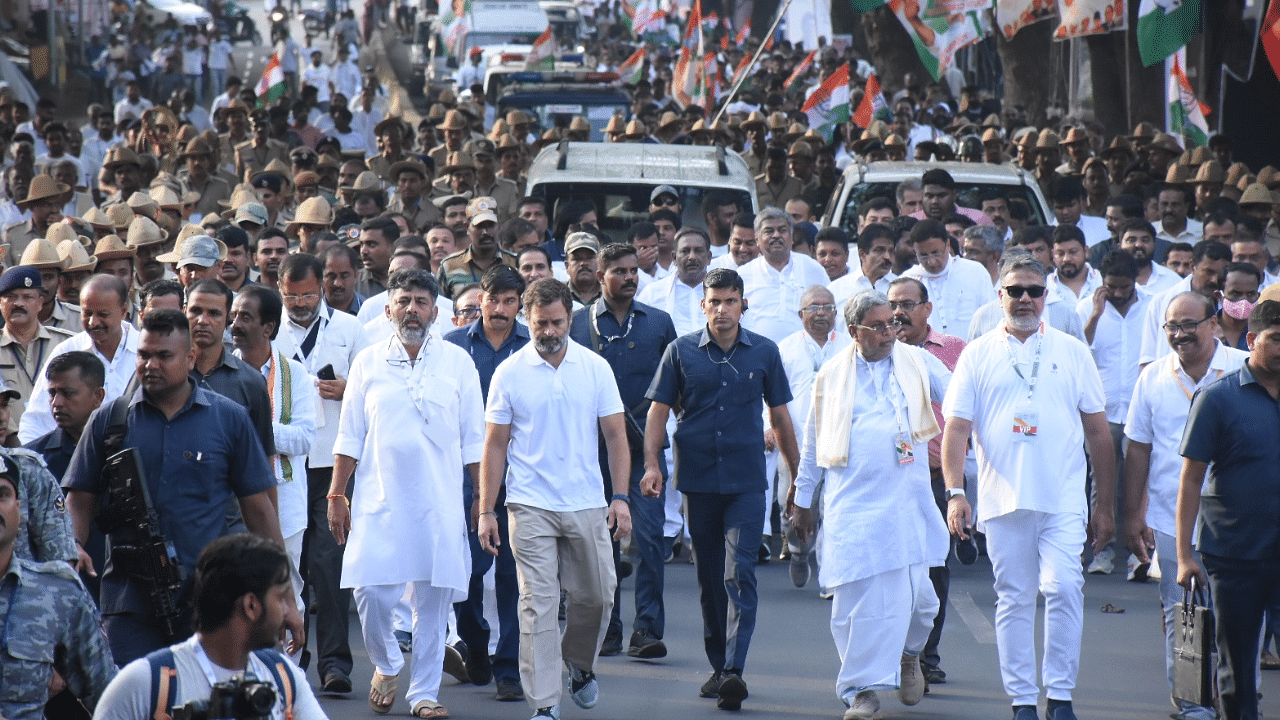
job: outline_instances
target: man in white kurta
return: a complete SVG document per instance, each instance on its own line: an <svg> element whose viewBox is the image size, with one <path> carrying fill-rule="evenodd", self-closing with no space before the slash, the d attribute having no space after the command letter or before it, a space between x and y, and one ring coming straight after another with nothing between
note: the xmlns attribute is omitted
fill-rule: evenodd
<svg viewBox="0 0 1280 720"><path fill-rule="evenodd" d="M411 583L413 610L413 668L407 698L415 713L423 707L437 713L447 619L451 604L467 596L470 558L460 481L464 467L476 474L483 444L483 403L477 370L464 350L427 332L435 317L434 300L439 289L433 277L423 270L394 272L387 283L391 295L387 311L397 333L361 351L350 370L335 446L334 476L328 497L330 526L340 544L346 539L341 586L353 588L368 654L375 668L370 703L385 713L395 700L396 678L405 663L393 632L392 611ZM344 491L354 468L355 483L348 513Z"/></svg>
<svg viewBox="0 0 1280 720"><path fill-rule="evenodd" d="M950 530L965 541L972 531L972 510L964 495L964 454L972 434L977 448L979 530L985 532L998 595L995 625L1002 680L1014 708L1014 720L1034 720L1040 687L1037 683L1034 628L1038 593L1045 598L1043 677L1050 720L1075 720L1071 701L1078 671L1083 621L1083 571L1080 560L1089 516L1095 552L1105 546L1114 532L1114 451L1105 413L1106 398L1098 371L1085 344L1041 321L1046 290L1044 266L1032 256L1020 255L1002 262L999 295L1007 317L1002 325L971 342L961 354L943 405L945 425L942 453ZM1090 517L1085 489L1086 444L1093 467L1097 503Z"/></svg>
<svg viewBox="0 0 1280 720"><path fill-rule="evenodd" d="M936 506L930 483L928 440L940 433L929 400L942 400L951 375L939 360L922 350L896 341L888 299L878 291L865 291L852 297L843 315L855 342L824 364L816 377L794 497L797 525L807 533L813 528L811 507L819 473L826 470L823 506L825 537L821 548L820 583L834 592L830 629L842 662L835 689L848 708L843 718L870 718L880 709L876 689L897 688L900 700L909 706L918 703L926 690L918 659L929 637L939 605L929 574L929 567L943 564L949 548L947 531Z"/></svg>
<svg viewBox="0 0 1280 720"><path fill-rule="evenodd" d="M932 328L943 334L963 336L979 309L993 298L990 272L980 263L951 255L947 232L940 222L922 219L912 228L910 241L919 263L904 271L903 276L917 279L924 283L934 307L930 320Z"/></svg>

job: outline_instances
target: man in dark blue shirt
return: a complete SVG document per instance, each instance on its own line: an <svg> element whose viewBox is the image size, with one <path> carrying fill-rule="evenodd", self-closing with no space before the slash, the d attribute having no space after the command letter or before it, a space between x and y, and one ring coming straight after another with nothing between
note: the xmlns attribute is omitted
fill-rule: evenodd
<svg viewBox="0 0 1280 720"><path fill-rule="evenodd" d="M639 485L645 471L641 431L649 407L645 396L666 347L677 339L673 322L664 311L633 301L639 281L638 255L634 245L612 244L605 246L598 256L601 297L574 314L569 336L599 354L610 364L633 431L627 434L632 443L630 489L633 546L638 552L635 586L636 616L627 654L633 657L650 659L664 657L667 651L663 641L665 621L663 598L665 559L665 544L663 535L665 492L646 498ZM604 655L621 652L622 634L620 587L615 590L615 600L610 623L600 654ZM606 462L600 463L606 487L613 488ZM664 486L667 473L664 457L659 457ZM619 563L618 543L614 542L615 566Z"/></svg>
<svg viewBox="0 0 1280 720"><path fill-rule="evenodd" d="M223 509L235 497L248 530L283 545L275 507L275 480L262 445L243 407L215 393L199 388L188 376L197 356L186 317L177 310L156 310L145 316L138 348L139 390L127 397L126 431L119 447L136 449L162 535L173 544L186 580L176 600L182 614L177 627L190 629L191 580L199 553L211 540L229 533ZM130 570L110 558L102 578L101 606L114 657L121 665L174 642L153 615L145 585L130 575ZM114 401L96 411L79 443L64 483L77 540L86 541L101 497L106 491L102 474L109 450L104 438L112 417ZM305 637L301 619L291 602L286 611L286 625L294 635L291 651L301 648ZM123 540L114 534L108 537L108 548Z"/></svg>
<svg viewBox="0 0 1280 720"><path fill-rule="evenodd" d="M496 680L496 700L517 701L524 698L518 663L520 631L517 610L519 592L515 562L511 552L505 503L505 486L499 489L495 510L501 541L497 558L481 548L476 535L475 492L472 477L464 477L464 503L471 521L470 548L472 563L468 598L454 605L458 633L469 649L466 662L468 676L475 685L487 685L491 677ZM480 282L481 318L447 334L444 339L466 350L476 365L483 395L487 399L490 383L498 365L527 344L530 339L527 328L519 323L520 298L526 288L523 278L511 267L500 263L486 271ZM490 628L483 616L483 577L495 561L495 592L500 634L496 652L491 661L488 655ZM460 289L457 299L460 305L467 293Z"/></svg>
<svg viewBox="0 0 1280 720"><path fill-rule="evenodd" d="M1259 639L1265 610L1280 607L1280 481L1280 445L1274 441L1280 434L1280 302L1262 301L1250 313L1247 337L1251 355L1244 366L1200 391L1192 402L1181 449L1183 460L1177 505L1178 582L1186 588L1194 575L1203 588L1206 576L1213 600L1219 653L1218 684L1221 710L1226 720L1254 720L1259 717L1256 678ZM1192 549L1192 532L1197 519L1202 567L1196 562Z"/></svg>
<svg viewBox="0 0 1280 720"><path fill-rule="evenodd" d="M795 478L799 454L787 403L793 398L776 344L741 327L743 282L735 270L715 269L705 277L702 307L709 323L703 330L684 335L668 346L646 397L653 401L647 417L645 440L645 475L641 485L648 496L657 496L663 481L659 462L668 414L673 407L680 406L675 437L677 487L685 496L701 594L706 652L714 673L701 689L702 697L718 697L718 707L736 711L749 693L741 676L755 623L758 598L754 566L766 516L765 450L761 400L768 406L772 426L787 466Z"/></svg>

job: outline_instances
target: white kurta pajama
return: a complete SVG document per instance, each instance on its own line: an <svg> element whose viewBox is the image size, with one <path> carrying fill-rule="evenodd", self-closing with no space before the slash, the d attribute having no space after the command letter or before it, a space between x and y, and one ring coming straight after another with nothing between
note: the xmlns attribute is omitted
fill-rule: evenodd
<svg viewBox="0 0 1280 720"><path fill-rule="evenodd" d="M410 704L437 700L444 652L445 622L451 604L466 597L471 568L462 495L463 466L480 461L484 435L483 402L476 368L463 350L436 337L429 337L411 366L402 344L393 337L368 347L357 356L349 375L334 452L357 459L351 509L352 519L343 560L342 587L353 587L370 659L382 675L398 675L404 663L392 631L392 610L412 583L414 611L413 675L407 694Z"/></svg>
<svg viewBox="0 0 1280 720"><path fill-rule="evenodd" d="M822 466L827 465L823 493L824 541L820 551L820 584L835 591L830 628L842 662L835 689L847 703L861 690L897 688L900 684L900 660L903 652L920 653L929 637L939 605L927 569L942 564L949 549L948 532L933 500L928 463L928 440L938 431L934 423L927 398L942 399L950 376L945 366L923 350L896 343L891 357L870 364L851 346L823 365L818 385L840 364L854 362L854 396L843 417L852 417L845 453L819 447L819 441L831 438L824 426L823 404L840 402L831 389L823 400L817 388L806 425L795 503L809 508ZM915 461L900 465L894 439L905 431L911 443ZM913 353L917 374L894 372L894 357L905 364ZM900 384L911 376L919 387L908 395ZM912 396L920 407L909 411Z"/></svg>

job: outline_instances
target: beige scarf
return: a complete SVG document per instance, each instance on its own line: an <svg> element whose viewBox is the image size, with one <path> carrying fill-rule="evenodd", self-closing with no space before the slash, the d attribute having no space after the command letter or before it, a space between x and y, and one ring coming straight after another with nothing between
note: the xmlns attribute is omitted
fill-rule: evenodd
<svg viewBox="0 0 1280 720"><path fill-rule="evenodd" d="M852 344L823 365L815 380L813 391L814 416L818 423L816 438L816 459L819 466L826 469L847 466L857 379L857 345ZM908 425L913 444L924 443L941 433L931 408L928 370L921 350L896 341L891 352L894 376L905 397Z"/></svg>

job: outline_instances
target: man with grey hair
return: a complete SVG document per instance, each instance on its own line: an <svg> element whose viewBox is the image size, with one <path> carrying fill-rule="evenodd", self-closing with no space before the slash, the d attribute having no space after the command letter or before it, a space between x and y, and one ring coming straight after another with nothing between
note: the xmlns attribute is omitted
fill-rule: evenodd
<svg viewBox="0 0 1280 720"><path fill-rule="evenodd" d="M835 689L847 708L844 719L870 719L880 708L876 689L896 688L904 706L920 702L926 687L919 659L931 632L940 603L928 577L930 567L943 564L949 548L947 531L934 501L927 458L927 442L941 432L929 401L943 401L951 374L942 363L924 350L896 341L897 324L887 296L871 289L854 295L844 308L844 318L854 345L839 352L817 372L806 422L800 470L794 492L795 522L803 538L814 532L813 499L822 471L826 476L822 502L826 528L821 550L820 583L834 592L831 629L842 663Z"/></svg>
<svg viewBox="0 0 1280 720"><path fill-rule="evenodd" d="M1063 300L1056 294L1050 293L1044 298L1042 319L1049 325L1080 340L1087 343L1083 330L1083 324L1075 310L1074 305ZM999 326L1006 316L1001 299L997 298L981 307L974 315L968 326L967 341L971 342ZM1022 247L1010 247L1002 256L998 265L999 277L1003 277L1010 266L1023 262L1025 258L1034 258L1034 254Z"/></svg>
<svg viewBox="0 0 1280 720"><path fill-rule="evenodd" d="M910 178L898 184L895 191L895 196L897 203L899 216L911 215L921 209L923 201L923 187L919 178Z"/></svg>
<svg viewBox="0 0 1280 720"><path fill-rule="evenodd" d="M358 354L348 376L334 452L333 478L327 495L329 527L339 545L345 544L341 585L353 588L365 643L374 670L369 701L375 712L387 713L395 702L399 675L405 663L393 630L393 611L410 586L413 606L412 676L406 696L416 717L448 717L438 699L445 649L446 622L453 602L466 598L469 583L467 523L464 515L461 478L464 470L478 477L484 433L484 406L477 369L463 349L429 333L436 314L437 282L429 272L420 269L394 272L388 279L389 300L385 310L395 333ZM354 472L356 488L349 501L345 492Z"/></svg>
<svg viewBox="0 0 1280 720"><path fill-rule="evenodd" d="M1046 295L1046 268L1032 256L1016 255L1001 265L999 297L1005 316L1002 325L971 342L962 353L942 408L946 421L941 460L948 494L948 525L963 542L973 531L973 514L964 490L964 459L970 436L975 439L978 461L978 530L985 533L998 596L995 624L1003 687L1012 700L1014 720L1035 720L1038 694L1034 631L1038 592L1046 598L1043 670L1049 720L1075 720L1071 702L1076 681L1083 624L1083 573L1080 558L1086 537L1086 517L1095 552L1105 546L1114 532L1115 456L1105 410L1107 397L1087 345L1042 322ZM1090 516L1085 489L1087 447L1092 464L1097 503Z"/></svg>
<svg viewBox="0 0 1280 720"><path fill-rule="evenodd" d="M813 384L819 370L827 361L850 343L850 337L838 329L840 311L831 292L820 285L814 285L805 290L798 313L804 327L777 344L794 400L787 405L791 418L808 418ZM805 587L810 576L810 558L816 536L812 533L805 539L800 538L788 514L784 513L781 519L783 534L788 544L791 580L796 587ZM779 468L776 497L784 509L792 488L792 479L784 465ZM773 456L772 461L776 465L778 452L772 431L766 421L766 448Z"/></svg>
<svg viewBox="0 0 1280 720"><path fill-rule="evenodd" d="M996 227L987 225L974 225L964 231L961 244L963 257L983 265L991 275L993 284L998 280L998 265L1004 250L1005 242L1003 234Z"/></svg>

